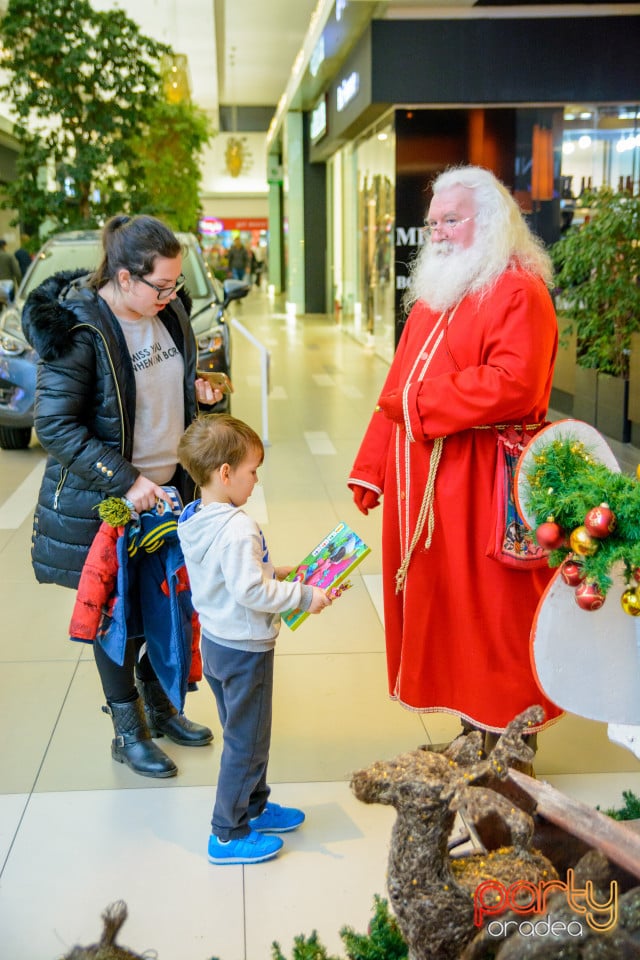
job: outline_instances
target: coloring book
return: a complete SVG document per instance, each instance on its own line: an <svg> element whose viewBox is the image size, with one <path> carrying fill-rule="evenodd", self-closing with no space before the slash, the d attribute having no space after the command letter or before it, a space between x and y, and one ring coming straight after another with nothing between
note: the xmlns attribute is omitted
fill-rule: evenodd
<svg viewBox="0 0 640 960"><path fill-rule="evenodd" d="M285 579L292 581L299 581L328 590L338 587L355 567L370 553L370 549L346 523L340 522L305 558ZM295 609L282 614L282 620L290 629L294 630L309 616L308 612Z"/></svg>

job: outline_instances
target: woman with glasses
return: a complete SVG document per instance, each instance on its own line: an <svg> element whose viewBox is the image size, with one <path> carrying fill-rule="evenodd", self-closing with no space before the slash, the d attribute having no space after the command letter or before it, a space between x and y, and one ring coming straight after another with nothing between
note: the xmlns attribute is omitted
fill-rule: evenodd
<svg viewBox="0 0 640 960"><path fill-rule="evenodd" d="M93 275L83 270L60 272L49 278L28 297L23 313L24 334L39 355L34 425L39 439L48 455L34 520L31 558L38 581L77 588L89 550L101 523L96 509L104 498L123 498L138 516L168 498L163 486L175 487L183 500L192 498L193 488L177 461L177 444L185 428L196 416L198 401L209 405L221 399L221 394L196 376L196 344L189 320L190 299L183 286L181 244L165 224L151 216L115 216L103 227L103 260ZM132 562L128 568L127 617L122 664L110 658L99 641L94 643L95 658L116 735L112 745L112 757L145 777L170 777L178 771L174 763L151 739L151 732L189 747L211 743L212 731L185 718L168 699L151 664L140 626L144 607L151 602L140 585L146 581ZM168 648L157 661L170 672L172 653Z"/></svg>

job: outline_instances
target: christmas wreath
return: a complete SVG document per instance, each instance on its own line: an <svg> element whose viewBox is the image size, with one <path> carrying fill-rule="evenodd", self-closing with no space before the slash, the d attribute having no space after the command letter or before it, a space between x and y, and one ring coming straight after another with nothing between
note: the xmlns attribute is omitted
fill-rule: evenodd
<svg viewBox="0 0 640 960"><path fill-rule="evenodd" d="M612 582L612 567L622 565L626 587L621 598L622 607L629 615L640 616L640 485L638 479L612 470L600 461L588 445L577 437L558 436L548 443L537 446L528 458L526 508L528 519L533 520L538 543L549 550L548 561L550 567L560 567L563 580L576 589L576 601L583 609L594 610L602 606Z"/></svg>

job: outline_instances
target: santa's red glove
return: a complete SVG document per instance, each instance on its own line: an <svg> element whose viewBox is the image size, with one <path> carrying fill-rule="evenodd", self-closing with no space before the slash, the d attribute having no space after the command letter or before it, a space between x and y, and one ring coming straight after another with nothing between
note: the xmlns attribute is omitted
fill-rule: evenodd
<svg viewBox="0 0 640 960"><path fill-rule="evenodd" d="M359 511L367 516L369 510L379 506L379 493L359 485L353 485L352 489L353 491L354 502Z"/></svg>
<svg viewBox="0 0 640 960"><path fill-rule="evenodd" d="M398 423L404 423L403 399L401 392L394 392L381 396L378 401L378 407L387 418Z"/></svg>

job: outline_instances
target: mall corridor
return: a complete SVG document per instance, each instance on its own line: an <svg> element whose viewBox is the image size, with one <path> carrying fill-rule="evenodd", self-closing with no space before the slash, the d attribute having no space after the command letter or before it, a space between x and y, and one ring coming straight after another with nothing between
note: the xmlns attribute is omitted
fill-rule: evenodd
<svg viewBox="0 0 640 960"><path fill-rule="evenodd" d="M179 767L178 777L160 782L139 777L110 758L111 722L100 710L102 697L91 648L69 642L67 632L74 594L62 588L36 585L29 561L31 515L43 465L43 452L35 438L27 451L0 451L0 886L0 956L6 960L55 960L76 945L98 941L104 907L120 898L128 904L129 918L118 940L137 953L154 951L159 960L269 960L273 940L291 957L294 936L316 930L330 953L343 956L339 931L345 924L365 933L375 894L385 895L386 858L394 812L387 807L361 805L349 792L349 777L355 769L427 742L438 743L456 736L460 724L449 715L409 713L387 699L380 601L380 510L363 518L353 506L345 479L386 371L386 364L327 317L293 317L277 311L264 293L255 291L235 308L233 336L233 414L250 422L269 441L259 484L247 508L262 525L276 564L295 564L341 519L354 527L372 551L351 578L354 587L321 616L309 618L295 633L283 626L277 648L274 728L270 772L274 801L303 807L308 819L301 831L286 836L283 854L272 862L247 866L210 866L205 855L222 735L207 684L187 698L187 716L214 728L213 746L194 750L160 741ZM640 793L640 763L631 753L608 742L605 725L568 716L541 737L536 773L572 796L603 807L620 805L622 789ZM268 420L262 416L260 352L242 328L271 352Z"/></svg>

